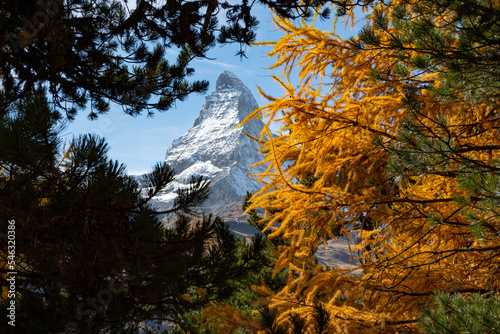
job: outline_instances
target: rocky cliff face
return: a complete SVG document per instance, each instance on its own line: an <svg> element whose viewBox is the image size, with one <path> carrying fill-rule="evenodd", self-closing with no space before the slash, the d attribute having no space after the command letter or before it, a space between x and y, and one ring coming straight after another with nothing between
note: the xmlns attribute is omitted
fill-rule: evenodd
<svg viewBox="0 0 500 334"><path fill-rule="evenodd" d="M227 221L237 222L246 218L240 218L242 213L241 208L242 202L247 191L254 192L259 189L259 184L248 174L261 172L263 167L250 170L250 166L260 161L262 157L257 148L258 144L245 134L258 137L263 127L262 121L254 119L243 126L238 126L245 117L259 106L249 89L231 72L226 71L218 77L215 91L205 97L205 102L193 126L186 134L175 140L167 150L165 160L176 172L176 182L155 199L157 206L166 209L172 206L172 202L175 197L175 190L178 186L186 183L194 175L202 175L211 181L211 195L202 208L203 213L210 213L221 216Z"/></svg>

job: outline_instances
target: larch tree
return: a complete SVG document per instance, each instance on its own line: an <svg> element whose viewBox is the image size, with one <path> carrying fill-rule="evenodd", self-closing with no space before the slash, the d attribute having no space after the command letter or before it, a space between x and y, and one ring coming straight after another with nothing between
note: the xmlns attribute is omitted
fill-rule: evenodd
<svg viewBox="0 0 500 334"><path fill-rule="evenodd" d="M435 290L456 294L494 294L499 288L500 242L499 238L498 195L499 124L498 113L498 21L499 3L492 1L443 2L432 1L412 1L372 2L370 11L365 12L366 26L356 38L343 40L333 32L322 31L311 26L277 18L276 23L286 35L275 43L271 55L277 58L275 68L283 67L283 75L276 79L287 93L279 98L267 96L271 102L254 113L268 118L269 122L263 134L266 171L260 178L265 187L253 197L253 207L263 207L268 229L289 243L281 246L275 270L289 269L288 285L280 291L260 290L267 293L271 309L278 311L276 324L284 324L299 313L314 334L314 311L319 303L329 311L331 332L355 333L416 332L421 305L431 301ZM341 236L350 242L352 258L357 267L351 270L331 269L316 265L313 256L319 245ZM272 120L282 125L277 137L269 135ZM354 3L345 13L348 20L356 20Z"/></svg>

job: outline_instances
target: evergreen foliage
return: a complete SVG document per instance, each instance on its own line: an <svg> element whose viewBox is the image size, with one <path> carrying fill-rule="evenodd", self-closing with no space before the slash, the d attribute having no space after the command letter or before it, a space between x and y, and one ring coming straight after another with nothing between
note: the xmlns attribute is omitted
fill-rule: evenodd
<svg viewBox="0 0 500 334"><path fill-rule="evenodd" d="M427 334L443 334L462 333L473 334L500 333L500 299L497 295L487 296L483 296L477 293L466 296L459 294L455 294L436 292L433 301L434 306L427 305L422 308L422 316L419 320L419 326L422 331Z"/></svg>
<svg viewBox="0 0 500 334"><path fill-rule="evenodd" d="M255 267L254 260L263 249L263 244L241 246L221 220L208 216L198 219L188 215L207 195L208 182L194 180L188 189L183 191L174 208L178 215L174 228L164 228L149 203L150 198L173 181L174 172L166 165L159 164L141 182L145 191L141 194L139 183L127 174L123 165L107 158L108 147L104 140L92 135L84 135L64 144L61 138L65 125L62 115L50 107L44 90L36 90L14 104L2 103L0 133L0 210L1 230L7 231L7 221L15 221L16 241L16 328L6 324L9 301L6 288L9 269L7 252L2 251L0 269L3 289L1 299L2 331L16 330L20 333L55 333L63 332L86 333L134 333L142 321L179 321L179 315L198 309L210 302L228 298ZM7 250L6 239L1 239L2 249Z"/></svg>
<svg viewBox="0 0 500 334"><path fill-rule="evenodd" d="M500 12L495 1L481 0L450 1L432 0L416 2L407 0L398 2L393 10L387 11L381 6L373 12L373 22L365 27L358 39L352 41L352 44L362 49L376 49L397 50L398 54L394 58L400 63L393 73L387 72L379 73L386 79L396 76L409 78L420 72L435 73L439 74L440 86L433 86L432 91L443 101L460 99L473 103L487 100L496 104L498 100L499 82L499 55ZM391 34L389 39L380 38L381 34Z"/></svg>
<svg viewBox="0 0 500 334"><path fill-rule="evenodd" d="M176 101L185 99L190 93L206 91L208 84L206 80L189 82L188 78L195 70L189 66L193 59L206 57L207 51L214 46L217 40L221 43L237 43L241 46L238 54L244 56L244 47L255 40L258 22L251 7L256 3L244 0L235 2L211 0L193 1L138 0L135 8L125 0L31 0L20 2L16 0L7 0L0 3L0 25L2 33L0 48L0 77L3 89L10 101L14 101L33 89L43 85L47 87L52 101L71 118L90 103L89 117L93 119L108 111L111 103L116 103L128 114L135 116L146 110L148 115L171 108ZM300 1L274 1L262 0L258 1L286 17L310 15L323 0ZM217 19L219 12L225 12L227 20L219 25ZM167 49L177 53L175 60L169 61L166 56Z"/></svg>
<svg viewBox="0 0 500 334"><path fill-rule="evenodd" d="M271 232L254 234L250 239L237 239L238 249L238 258L245 259L242 251L251 245L261 253L253 253L252 258L247 260L253 265L254 270L247 272L245 278L240 280L240 284L234 286L235 292L230 298L212 303L202 311L190 312L182 315L183 321L179 321L171 331L176 334L187 333L209 334L214 333L249 333L255 331L257 327L255 323L255 313L264 314L263 322L271 316L262 305L265 301L266 292L254 287L261 285L270 290L277 291L286 285L287 275L286 269L277 274L273 273L272 263L276 260L275 256L278 252L279 240L266 237ZM249 216L247 220L250 225L258 227L262 219L255 210L248 211ZM243 210L249 207L252 193L247 193L243 205Z"/></svg>

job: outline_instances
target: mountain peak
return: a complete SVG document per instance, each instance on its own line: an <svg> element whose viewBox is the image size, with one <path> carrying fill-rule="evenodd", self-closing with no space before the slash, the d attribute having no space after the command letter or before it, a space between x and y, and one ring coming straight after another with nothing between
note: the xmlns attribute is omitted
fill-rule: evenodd
<svg viewBox="0 0 500 334"><path fill-rule="evenodd" d="M176 171L176 186L168 189L161 195L156 198L159 206L166 208L171 206L175 197L175 187L185 187L192 175L204 176L211 181L211 194L208 200L204 203L203 210L225 218L229 221L237 219L241 213L241 204L247 192L257 192L261 186L248 174L253 173L260 174L266 169L261 165L250 171L249 167L261 161L263 157L259 152L258 143L247 136L258 137L264 126L262 120L252 119L243 126L238 126L245 117L259 107L251 92L233 73L226 71L218 77L216 90L205 97L205 102L192 128L182 136L174 141L167 151L165 157L165 162Z"/></svg>
<svg viewBox="0 0 500 334"><path fill-rule="evenodd" d="M251 92L236 75L228 71L224 71L218 78L216 82L216 90L209 95L205 96L205 102L199 116L195 121L193 127L200 125L202 122L212 120L216 122L221 122L228 126L227 130L237 125L253 111L259 107Z"/></svg>
<svg viewBox="0 0 500 334"><path fill-rule="evenodd" d="M241 90L245 88L246 88L242 82L236 75L229 71L224 71L218 78L216 82L216 91L218 91L226 89L236 89Z"/></svg>

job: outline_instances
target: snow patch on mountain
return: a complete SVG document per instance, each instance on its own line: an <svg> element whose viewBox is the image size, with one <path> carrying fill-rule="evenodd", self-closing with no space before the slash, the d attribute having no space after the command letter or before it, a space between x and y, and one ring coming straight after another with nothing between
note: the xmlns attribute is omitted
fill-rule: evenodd
<svg viewBox="0 0 500 334"><path fill-rule="evenodd" d="M192 128L179 138L174 140L166 152L165 162L176 171L175 180L167 189L154 198L158 207L166 208L171 207L176 196L175 189L186 185L193 176L202 176L211 182L211 195L202 208L203 213L211 213L222 217L228 220L238 221L242 213L241 206L247 191L256 192L261 187L251 175L264 172L264 167L260 166L251 170L250 167L262 160L263 156L259 151L258 144L247 135L258 137L264 125L262 121L254 119L242 126L240 122L258 107L257 103L250 90L231 72L225 71L217 79L215 91L205 97L205 101L198 117L195 121Z"/></svg>
<svg viewBox="0 0 500 334"><path fill-rule="evenodd" d="M176 182L188 183L192 176L202 176L206 178L211 179L218 173L222 171L222 169L215 166L209 161L201 161L194 164L186 169L176 176Z"/></svg>

